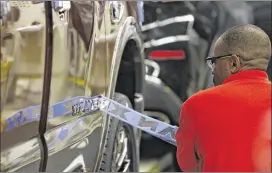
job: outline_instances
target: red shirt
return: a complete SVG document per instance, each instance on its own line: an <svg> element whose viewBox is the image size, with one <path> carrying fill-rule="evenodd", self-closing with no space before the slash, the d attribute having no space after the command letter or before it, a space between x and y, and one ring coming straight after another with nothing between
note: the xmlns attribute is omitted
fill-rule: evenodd
<svg viewBox="0 0 272 173"><path fill-rule="evenodd" d="M222 85L207 89L196 94L191 97L184 103L182 107L179 128L176 135L177 145L177 158L180 168L186 172L199 170L204 172L213 171L221 172L223 171L251 172L260 171L271 172L271 84L266 73L262 71L254 70L248 70L233 75L226 79Z"/></svg>

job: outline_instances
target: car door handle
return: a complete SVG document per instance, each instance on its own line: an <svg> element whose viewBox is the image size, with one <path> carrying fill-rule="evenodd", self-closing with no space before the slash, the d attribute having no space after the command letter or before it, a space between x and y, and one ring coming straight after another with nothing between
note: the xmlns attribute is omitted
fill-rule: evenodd
<svg viewBox="0 0 272 173"><path fill-rule="evenodd" d="M110 16L112 24L116 24L120 22L122 18L124 11L124 2L122 1L110 1Z"/></svg>

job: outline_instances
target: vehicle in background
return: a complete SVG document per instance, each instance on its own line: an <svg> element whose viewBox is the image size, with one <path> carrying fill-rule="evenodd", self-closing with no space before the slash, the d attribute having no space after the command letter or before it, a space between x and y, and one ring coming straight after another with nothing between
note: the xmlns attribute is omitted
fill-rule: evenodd
<svg viewBox="0 0 272 173"><path fill-rule="evenodd" d="M212 8L212 4L207 5L205 7L209 9L206 16L198 14L194 6L188 2L176 1L172 1L168 2L144 2L145 19L142 28L146 57L158 63L161 69L159 78L174 91L181 100L184 101L192 94L202 89L207 88L206 76L211 71L205 70L207 65L205 61L209 51L209 44L213 38L213 34L215 30L216 8Z"/></svg>
<svg viewBox="0 0 272 173"><path fill-rule="evenodd" d="M90 115L79 117L72 116L69 112L72 108L72 104L68 104L64 110L67 114L62 114L48 120L45 118L56 114L55 110L47 110L47 101L51 105L78 96L89 96L104 95L134 109L139 112L143 112L143 100L144 60L143 47L140 35L137 5L132 1L1 1L1 44L1 84L1 119L5 122L1 137L1 171L33 171L96 172L100 171L113 172L124 172L128 171L139 172L139 149L141 132L134 128L100 112ZM35 107L30 113L26 108L37 105L43 105L43 107Z"/></svg>
<svg viewBox="0 0 272 173"><path fill-rule="evenodd" d="M145 109L144 114L151 117L159 120L169 124L178 126L179 115L182 102L178 96L173 92L171 88L166 85L158 76L159 76L161 70L159 64L152 60L147 59L145 60L146 66L146 74L144 91L145 105ZM176 146L175 146L150 135L142 131L140 151L141 155L141 162L148 166L142 172L158 172L179 171L175 164L175 160Z"/></svg>

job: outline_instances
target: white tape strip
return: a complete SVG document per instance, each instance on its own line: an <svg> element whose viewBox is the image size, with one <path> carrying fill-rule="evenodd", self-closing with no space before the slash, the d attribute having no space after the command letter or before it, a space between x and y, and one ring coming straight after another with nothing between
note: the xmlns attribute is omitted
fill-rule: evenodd
<svg viewBox="0 0 272 173"><path fill-rule="evenodd" d="M138 112L119 103L113 100L107 98L101 95L100 110L106 113L111 116L112 116L141 130L146 132L167 142L171 144L176 145L175 135L178 128L177 126L173 126L163 122L147 116Z"/></svg>
<svg viewBox="0 0 272 173"><path fill-rule="evenodd" d="M49 107L48 119L52 119L57 117L66 116L76 116L80 117L85 116L91 116L91 114L97 111L101 111L107 113L107 114L135 127L167 142L171 144L176 145L175 135L178 128L177 126L173 126L166 123L142 114L115 101L103 96L98 95L93 97L79 96L53 105ZM34 106L22 110L5 120L6 127L5 131L11 130L17 127L32 121L39 121L40 117L40 106Z"/></svg>

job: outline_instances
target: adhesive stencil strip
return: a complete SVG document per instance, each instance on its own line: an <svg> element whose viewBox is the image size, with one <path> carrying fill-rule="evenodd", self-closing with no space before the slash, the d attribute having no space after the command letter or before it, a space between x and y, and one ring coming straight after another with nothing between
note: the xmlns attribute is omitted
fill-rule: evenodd
<svg viewBox="0 0 272 173"><path fill-rule="evenodd" d="M91 112L101 111L130 125L165 141L173 145L176 145L175 135L178 128L177 126L173 126L164 122L158 120L147 116L136 111L117 102L106 97L102 96L87 97L83 96L84 97L76 97L53 105L49 107L49 112L48 119L63 116L76 116L81 117L85 115L91 116ZM34 107L27 108L20 111L16 114L6 120L7 127L5 131L11 130L19 126L32 121L39 121L40 106L32 106Z"/></svg>

